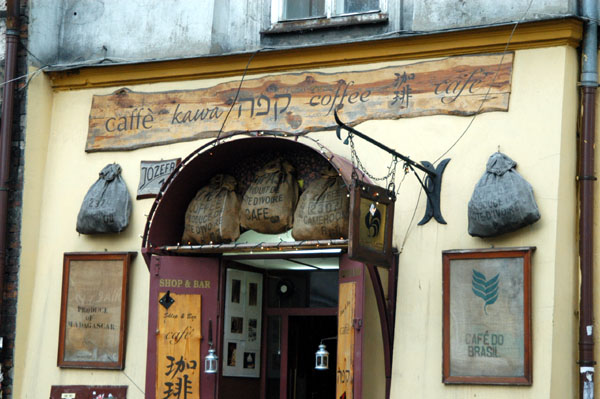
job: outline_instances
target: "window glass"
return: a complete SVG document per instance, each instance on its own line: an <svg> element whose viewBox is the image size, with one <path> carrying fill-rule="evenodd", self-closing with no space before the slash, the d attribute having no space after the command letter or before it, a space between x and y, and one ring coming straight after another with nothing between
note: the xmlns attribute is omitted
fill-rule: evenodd
<svg viewBox="0 0 600 399"><path fill-rule="evenodd" d="M335 14L359 13L379 10L379 0L335 0Z"/></svg>
<svg viewBox="0 0 600 399"><path fill-rule="evenodd" d="M283 3L283 18L287 20L294 19L299 19L321 17L325 16L325 0L285 0Z"/></svg>

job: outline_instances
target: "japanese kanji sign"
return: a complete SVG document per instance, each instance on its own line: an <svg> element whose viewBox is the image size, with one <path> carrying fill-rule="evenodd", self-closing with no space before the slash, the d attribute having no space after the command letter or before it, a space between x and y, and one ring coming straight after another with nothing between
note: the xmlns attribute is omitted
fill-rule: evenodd
<svg viewBox="0 0 600 399"><path fill-rule="evenodd" d="M311 72L291 73L244 80L239 92L240 80L223 83L209 88L153 93L121 89L109 95L94 95L91 107L86 152L126 150L217 136L223 126L222 135L237 132L260 130L276 131L294 134L336 128L333 112L336 108L342 120L351 125L372 119L394 119L437 114L468 115L483 112L508 110L511 82L513 53L486 55L462 56L354 72L332 73Z"/></svg>
<svg viewBox="0 0 600 399"><path fill-rule="evenodd" d="M201 330L201 295L197 294L184 295L169 293L174 302L167 309L158 303L157 363L156 398L165 399L200 399L200 375L202 367L200 352ZM164 296L165 292L159 292L159 299Z"/></svg>

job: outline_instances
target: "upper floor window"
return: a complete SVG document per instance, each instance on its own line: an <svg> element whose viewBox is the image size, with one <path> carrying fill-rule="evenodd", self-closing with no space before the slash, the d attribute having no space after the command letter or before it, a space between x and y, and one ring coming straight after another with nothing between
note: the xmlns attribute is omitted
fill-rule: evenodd
<svg viewBox="0 0 600 399"><path fill-rule="evenodd" d="M385 12L386 0L272 0L272 12L271 19L273 24L282 22L324 18L334 18L345 17L362 14L377 13Z"/></svg>

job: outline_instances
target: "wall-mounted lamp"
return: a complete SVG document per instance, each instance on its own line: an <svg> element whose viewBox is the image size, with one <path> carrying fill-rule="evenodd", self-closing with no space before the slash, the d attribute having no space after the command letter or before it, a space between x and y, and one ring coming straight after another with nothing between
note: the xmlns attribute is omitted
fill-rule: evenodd
<svg viewBox="0 0 600 399"><path fill-rule="evenodd" d="M315 355L315 370L329 370L329 352L326 350L326 346L322 343L327 340L336 340L338 337L328 337L330 338L325 338L321 340L319 347Z"/></svg>
<svg viewBox="0 0 600 399"><path fill-rule="evenodd" d="M215 350L213 349L212 332L212 320L209 320L209 348L207 356L205 358L205 373L209 374L213 374L217 373L218 363L218 357L215 353Z"/></svg>

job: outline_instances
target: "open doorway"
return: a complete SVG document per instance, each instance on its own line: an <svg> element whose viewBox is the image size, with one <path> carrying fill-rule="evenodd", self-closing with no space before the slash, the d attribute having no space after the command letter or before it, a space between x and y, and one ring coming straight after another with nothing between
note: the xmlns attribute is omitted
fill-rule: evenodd
<svg viewBox="0 0 600 399"><path fill-rule="evenodd" d="M266 367L264 385L265 399L311 399L330 398L335 396L336 384L335 370L337 346L338 270L315 270L291 271L269 271L267 275L265 312L266 316L266 326L265 337L266 347L264 352ZM330 368L326 370L315 370L315 354L321 342L325 344L329 353Z"/></svg>
<svg viewBox="0 0 600 399"><path fill-rule="evenodd" d="M337 317L338 305L338 268L326 270L313 268L308 270L270 269L262 269L252 268L250 273L247 264L239 269L229 267L227 274L227 283L225 291L226 304L238 288L233 283L235 279L242 279L242 287L251 285L244 281L257 272L262 273L264 284L264 301L262 301L262 332L260 358L256 363L260 370L260 379L226 376L221 379L221 396L225 393L231 394L233 386L239 395L243 392L245 397L255 397L261 399L315 399L335 397L336 387L336 362L338 321ZM315 355L320 343L324 343L329 353L329 370L315 370ZM225 327L227 346L235 342L227 334L229 326L227 316L229 312L225 308ZM226 368L230 357L227 353L228 348L223 347L224 362L222 367ZM248 348L248 343L237 343L238 347L245 344Z"/></svg>

